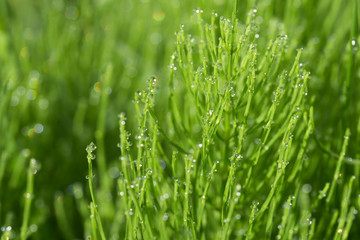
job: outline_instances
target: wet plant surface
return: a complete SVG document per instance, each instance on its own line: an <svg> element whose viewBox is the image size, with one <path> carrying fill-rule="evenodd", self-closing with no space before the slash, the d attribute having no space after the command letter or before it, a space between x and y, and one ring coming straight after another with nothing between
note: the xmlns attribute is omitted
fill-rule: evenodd
<svg viewBox="0 0 360 240"><path fill-rule="evenodd" d="M351 239L360 238L358 210L360 206L359 176L360 166L359 74L359 32L358 1L325 0L281 1L136 1L11 1L0 1L0 215L1 239Z"/></svg>

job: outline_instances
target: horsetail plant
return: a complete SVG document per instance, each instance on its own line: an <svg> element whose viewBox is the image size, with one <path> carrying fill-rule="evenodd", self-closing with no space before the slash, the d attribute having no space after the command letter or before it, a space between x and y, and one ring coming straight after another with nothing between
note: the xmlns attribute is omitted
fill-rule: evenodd
<svg viewBox="0 0 360 240"><path fill-rule="evenodd" d="M359 78L359 0L285 1L250 0L218 1L165 0L151 1L63 1L0 1L0 219L0 240L25 239L173 239L331 239L342 240L359 238L360 176L360 122L359 87L355 84ZM86 149L88 167L86 170L83 147L93 139ZM180 26L174 36L175 26Z"/></svg>
<svg viewBox="0 0 360 240"><path fill-rule="evenodd" d="M94 176L92 168L92 162L96 157L93 152L96 148L95 144L91 142L86 148L89 171L89 176L88 174L87 178L89 182L89 188L92 202L90 204L91 215L90 215L92 227L93 227L93 235L92 235L94 239L98 239L97 236L97 228L99 228L99 232L102 240L106 240L105 234L103 229L100 215L98 211L98 205L95 203L97 202L95 196L93 184L93 180Z"/></svg>
<svg viewBox="0 0 360 240"><path fill-rule="evenodd" d="M130 135L125 129L126 119L124 114L119 115L120 135L121 171L118 183L118 196L123 204L118 204L119 220L125 211L125 238L168 239L181 234L186 239L231 239L235 238L254 239L263 236L266 240L273 237L289 239L296 235L302 239L314 239L324 230L330 237L334 232L324 229L324 218L316 219L312 214L329 191L326 199L332 199L348 141L346 137L334 175L332 184L326 186L314 201L310 201L311 185L302 183L308 163L304 160L309 148L314 149L314 143L310 142L314 129L314 100L308 93L308 86L311 76L300 61L303 49L298 50L292 62L288 48L289 38L284 34L269 42L267 48L260 47L258 29L254 21L258 10L252 8L245 25L240 24L233 13L232 19L227 19L212 13L210 25L205 23L202 10L195 10L194 36L187 34L183 25L176 34L176 52L171 55L169 69L169 85L167 115L161 116L156 106L157 85L163 82L156 77L149 78L147 91L136 91L134 100L139 134L133 138L136 143L135 150ZM334 223L340 217L338 228L342 229L351 224L347 205L343 205L340 215L333 214ZM349 186L345 191L344 198L349 199ZM284 210L278 215L282 205Z"/></svg>
<svg viewBox="0 0 360 240"><path fill-rule="evenodd" d="M31 212L31 208L33 195L34 183L34 176L38 171L40 168L40 166L36 159L32 158L31 157L27 173L27 183L25 197L25 204L23 216L23 222L22 222L20 238L21 240L25 240L27 238L28 234L28 228L29 220Z"/></svg>

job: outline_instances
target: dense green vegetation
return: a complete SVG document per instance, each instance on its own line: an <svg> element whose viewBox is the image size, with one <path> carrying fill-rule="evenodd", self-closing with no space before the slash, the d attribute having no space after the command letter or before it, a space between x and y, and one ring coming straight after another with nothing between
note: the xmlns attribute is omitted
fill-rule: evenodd
<svg viewBox="0 0 360 240"><path fill-rule="evenodd" d="M48 1L0 0L0 239L356 239L360 238L359 222L360 196L359 184L360 166L360 88L358 83L360 72L358 1L326 0L247 0L242 1L138 0L56 0Z"/></svg>

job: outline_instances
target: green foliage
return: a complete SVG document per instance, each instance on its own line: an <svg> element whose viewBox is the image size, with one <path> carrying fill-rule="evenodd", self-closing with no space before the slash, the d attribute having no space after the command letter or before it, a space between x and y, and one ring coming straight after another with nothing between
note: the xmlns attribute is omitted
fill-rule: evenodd
<svg viewBox="0 0 360 240"><path fill-rule="evenodd" d="M360 74L358 45L359 35L358 1L325 0L259 1L141 1L67 1L59 0L34 2L5 0L0 2L0 144L0 215L1 239L79 239L332 239L355 239L360 236L358 230L360 151L360 115L358 78Z"/></svg>

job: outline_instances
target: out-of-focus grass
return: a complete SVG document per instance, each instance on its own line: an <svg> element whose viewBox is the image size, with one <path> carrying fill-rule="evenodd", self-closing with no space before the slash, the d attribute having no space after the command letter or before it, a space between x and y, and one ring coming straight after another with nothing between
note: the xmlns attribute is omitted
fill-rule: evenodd
<svg viewBox="0 0 360 240"><path fill-rule="evenodd" d="M232 18L233 1L132 1L128 0L78 1L17 1L2 0L0 4L0 172L0 224L3 236L19 236L29 202L26 197L27 171L31 157L42 166L35 176L30 216L27 231L34 239L79 238L91 233L90 211L89 207L90 195L86 189L88 175L84 148L91 141L96 140L98 155L94 179L100 208L100 215L111 216L111 208L104 207L106 201L114 201L114 209L123 209L122 203L117 201L116 181L112 180L105 184L107 178L123 179L119 173L124 171L118 162L118 114L125 111L127 117L126 128L135 135L139 133L135 105L131 103L135 92L147 86L146 79L155 74L158 80L154 113L160 123L167 122L172 112L175 123L173 133L170 125L164 129L169 136L183 141L182 148L189 152L191 142L197 140L201 142L201 134L194 140L192 134L183 136L182 132L192 124L177 118L192 119L185 114L191 105L180 97L187 83L180 85L181 74L175 75L174 83L179 85L172 91L169 87L169 58L178 47L174 33L184 23L186 31L193 34L196 44L201 37L193 10L198 8L203 10L204 22L211 22L211 11L215 11L221 16ZM307 107L314 105L314 125L304 157L309 159L306 163L301 177L293 177L297 187L309 183L313 189L310 195L299 194L301 219L307 220L307 212L311 212L314 219L332 216L331 226L346 230L344 219L352 220L351 212L357 212L360 207L358 179L352 183L352 191L346 199L352 174L359 178L359 136L360 129L359 112L359 87L356 83L360 74L358 65L359 51L358 19L356 1L327 0L257 1L240 1L237 14L239 25L244 27L249 9L256 6L257 12L252 24L258 37L256 44L261 60L270 41L286 34L288 38L283 56L274 55L275 60L281 59L281 69L289 69L293 63L297 49L303 48L300 62L303 68L312 73L308 84L309 100ZM328 189L334 191L327 207L320 207L320 212L308 208L314 204L323 205L323 201L313 203L316 194L330 182ZM350 129L351 134L346 155L342 156L345 165L337 167L346 128ZM165 139L160 139L166 155L171 155L175 147ZM132 146L129 154L135 157L141 154L136 145L135 137L131 136ZM124 227L115 225L111 230L107 229L106 235L124 233ZM251 107L250 114L261 115L264 110L260 105ZM230 149L215 148L225 158L231 155ZM179 116L168 104L182 104ZM164 173L156 173L161 177L171 176L170 164ZM113 216L116 222L125 223L125 215ZM307 228L299 226L300 237L306 236ZM220 187L226 180L217 178L214 185ZM195 61L202 62L197 51L194 55ZM303 148L300 140L294 146L298 150ZM220 36L220 27L217 22L216 39ZM350 234L356 236L356 228L349 228ZM257 149L250 144L248 154ZM168 101L169 94L176 94L172 101ZM348 198L352 199L351 206L347 211ZM264 102L259 95L253 101ZM278 111L286 113L284 106L280 106ZM136 195L126 197L135 202ZM271 212L276 207L275 203L269 206ZM305 133L306 128L304 124L299 131ZM191 160L181 157L178 162ZM214 226L210 221L205 229ZM316 225L320 230L327 226ZM174 225L181 228L183 222ZM214 151L214 160L219 155ZM253 199L263 203L264 199ZM216 105L218 99L212 99ZM263 180L258 174L258 181Z"/></svg>

